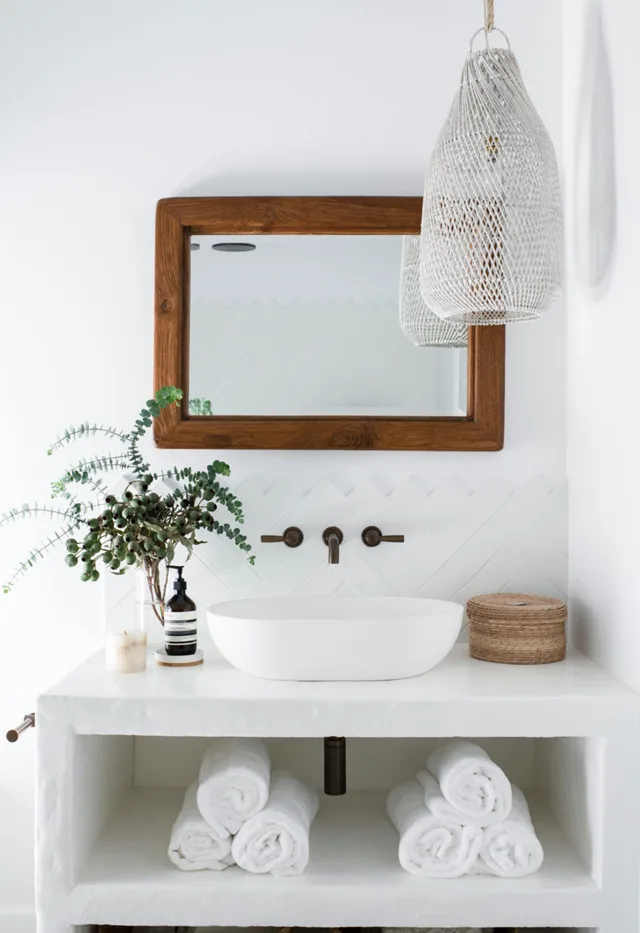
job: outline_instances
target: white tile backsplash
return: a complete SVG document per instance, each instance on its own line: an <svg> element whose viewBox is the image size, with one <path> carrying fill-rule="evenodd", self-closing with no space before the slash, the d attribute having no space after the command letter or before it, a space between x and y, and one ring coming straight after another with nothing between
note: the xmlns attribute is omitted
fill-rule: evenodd
<svg viewBox="0 0 640 933"><path fill-rule="evenodd" d="M348 488L326 477L308 487L289 477L267 478L258 474L243 479L234 490L244 503L246 518L245 532L254 546L257 561L253 568L231 543L216 536L196 549L185 570L190 593L201 609L218 601L244 597L300 594L324 596L395 595L441 598L463 602L476 593L503 591L527 591L567 598L567 515L565 482L541 475L518 483L498 475L471 486L454 476L432 487L420 477L410 477L391 487L375 476ZM119 577L105 576L105 611L108 627L130 623L135 613L135 574ZM359 539L363 527L376 523L386 534L405 533L405 543L366 548ZM260 534L282 532L289 524L301 527L306 539L300 548L290 549L281 544L260 544ZM329 565L321 533L327 525L339 525L345 534L338 565Z"/></svg>

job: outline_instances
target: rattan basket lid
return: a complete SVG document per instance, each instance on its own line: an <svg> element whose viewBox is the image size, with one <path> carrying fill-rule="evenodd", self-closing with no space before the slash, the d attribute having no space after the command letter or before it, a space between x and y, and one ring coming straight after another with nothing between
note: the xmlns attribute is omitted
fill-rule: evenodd
<svg viewBox="0 0 640 933"><path fill-rule="evenodd" d="M475 596L467 602L467 613L471 619L515 620L522 621L541 622L564 621L567 617L567 606L562 600L529 594L499 593Z"/></svg>

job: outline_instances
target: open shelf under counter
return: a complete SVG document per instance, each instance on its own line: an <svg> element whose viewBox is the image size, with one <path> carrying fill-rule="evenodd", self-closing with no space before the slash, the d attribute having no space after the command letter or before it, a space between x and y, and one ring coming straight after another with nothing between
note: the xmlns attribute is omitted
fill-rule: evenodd
<svg viewBox="0 0 640 933"><path fill-rule="evenodd" d="M435 668L425 675L405 680L377 682L318 682L302 683L261 680L238 672L209 648L203 667L175 670L155 665L151 656L145 673L120 675L105 671L102 652L93 656L39 699L40 716L62 716L74 733L116 735L318 737L331 734L366 737L527 736L606 736L635 730L640 722L640 698L581 654L572 652L563 663L535 666L496 665L469 658L467 646L460 644Z"/></svg>
<svg viewBox="0 0 640 933"><path fill-rule="evenodd" d="M260 680L237 672L208 648L203 667L176 671L151 664L142 674L118 675L105 671L102 654L96 654L39 699L37 709L38 777L37 830L37 895L39 927L44 933L81 933L93 924L146 926L481 927L540 927L598 929L599 933L638 933L640 840L632 825L640 773L640 698L585 657L572 653L564 663L534 667L495 665L470 659L465 645L458 645L442 663L425 675L407 680L365 683L297 683ZM234 867L224 872L184 873L172 866L166 854L170 828L179 808L184 785L194 779L207 739L224 736L263 736L275 765L293 768L316 785L321 774L322 736L348 736L348 793L342 798L322 797L320 812L311 832L311 863L303 876L290 878L250 875ZM413 878L399 867L397 834L385 815L384 800L389 789L421 768L436 739L453 736L472 737L489 744L510 778L521 783L532 803L533 820L546 854L541 871L520 881L477 876L441 881Z"/></svg>
<svg viewBox="0 0 640 933"><path fill-rule="evenodd" d="M311 862L303 876L282 878L249 874L236 867L220 872L180 872L168 860L166 852L170 829L182 802L183 790L140 788L127 792L106 830L96 840L69 896L68 915L72 924L151 925L331 926L486 926L509 927L521 924L525 916L530 926L600 926L604 913L603 895L557 827L552 816L542 808L533 806L534 822L546 854L542 870L526 879L506 881L481 875L452 880L434 881L412 877L400 867L397 856L398 836L385 814L385 794L357 790L339 798L321 797L321 808L311 832Z"/></svg>

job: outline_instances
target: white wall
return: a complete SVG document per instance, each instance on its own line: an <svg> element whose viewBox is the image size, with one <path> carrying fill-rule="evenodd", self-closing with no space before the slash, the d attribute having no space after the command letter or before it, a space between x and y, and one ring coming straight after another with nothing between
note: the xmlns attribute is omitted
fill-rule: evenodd
<svg viewBox="0 0 640 933"><path fill-rule="evenodd" d="M568 433L567 444L569 482L570 609L575 643L619 678L640 691L640 631L637 624L640 595L638 528L640 517L640 485L638 481L638 346L640 326L637 267L640 248L640 176L638 169L640 77L637 66L637 39L640 28L640 6L623 0L564 0L563 58L564 84L564 141L567 176Z"/></svg>
<svg viewBox="0 0 640 933"><path fill-rule="evenodd" d="M115 0L102 4L76 0L3 0L0 39L0 119L2 170L0 177L0 252L2 268L0 395L3 401L0 509L46 493L53 469L66 466L66 454L51 463L43 454L56 431L87 416L127 425L151 386L154 206L161 196L207 194L420 194L425 162L456 86L469 37L481 21L481 0L309 0L246 0L241 5L223 0ZM312 478L333 473L344 486L374 472L393 478L420 473L431 483L454 473L477 481L496 472L516 481L539 473L564 474L564 320L557 309L542 322L509 330L506 449L500 454L239 453L229 456L237 476L260 470ZM13 596L0 600L0 723L6 728L32 708L37 692L101 642L100 588L80 585L58 558L34 572ZM28 927L32 897L32 735L15 747L0 744L0 821L4 842L0 864L0 928L18 931L21 915ZM554 0L502 0L497 16L511 38L532 95L557 142L561 127L560 5ZM0 567L10 567L27 542L46 527L0 534ZM623 333L616 344L623 353L631 352Z"/></svg>
<svg viewBox="0 0 640 933"><path fill-rule="evenodd" d="M640 6L621 0L608 0L604 3L565 0L565 142L568 171L569 315L568 367L570 514L570 579L574 630L581 646L598 661L636 689L640 689L639 562L640 484L638 480L638 344L640 340L640 303L638 287L638 264L640 252L640 174L638 170L640 79L637 64L637 40L640 29ZM602 281L588 285L585 270L593 277L602 262ZM590 246L591 261L582 259ZM585 243L585 230L592 232Z"/></svg>

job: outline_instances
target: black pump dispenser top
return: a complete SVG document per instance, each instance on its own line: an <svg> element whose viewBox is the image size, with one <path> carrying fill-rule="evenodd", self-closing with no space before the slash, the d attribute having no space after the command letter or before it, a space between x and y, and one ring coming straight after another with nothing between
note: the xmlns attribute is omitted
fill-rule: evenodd
<svg viewBox="0 0 640 933"><path fill-rule="evenodd" d="M169 565L167 569L174 569L178 571L178 575L172 584L176 594L181 595L186 595L187 585L186 580L182 577L183 565Z"/></svg>

